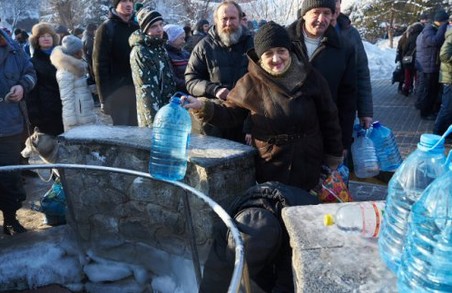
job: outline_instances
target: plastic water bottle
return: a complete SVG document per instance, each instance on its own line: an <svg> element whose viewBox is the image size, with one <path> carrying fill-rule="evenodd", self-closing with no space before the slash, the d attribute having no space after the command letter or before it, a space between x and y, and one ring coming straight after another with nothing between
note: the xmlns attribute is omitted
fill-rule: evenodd
<svg viewBox="0 0 452 293"><path fill-rule="evenodd" d="M181 101L179 95L184 95L181 93L176 93L170 100L169 104L162 107L156 114L153 124L151 140L151 146L149 167L149 171L152 176L156 178L168 180L180 180L184 178L187 167L187 160L188 156L187 152L191 128L191 120L188 111L181 106Z"/></svg>
<svg viewBox="0 0 452 293"><path fill-rule="evenodd" d="M334 217L330 214L326 214L324 218L324 225L329 226L335 223L339 230L348 233L361 236L365 238L376 238L379 234L383 216L384 206L384 202L360 202L358 203L347 204L338 208Z"/></svg>
<svg viewBox="0 0 452 293"><path fill-rule="evenodd" d="M374 145L372 141L366 134L367 132L364 130L360 130L357 135L357 137L353 143L351 147L352 156L354 168L355 175L359 178L367 178L372 177L378 175L379 171L378 161Z"/></svg>
<svg viewBox="0 0 452 293"><path fill-rule="evenodd" d="M444 139L437 135L431 134L422 134L416 150L408 156L392 177L388 185L388 193L384 217L381 234L379 238L379 251L383 260L390 270L397 273L406 236L408 217L414 203L419 199L421 194L433 180L443 174L446 170L445 163L446 159L444 145Z"/></svg>
<svg viewBox="0 0 452 293"><path fill-rule="evenodd" d="M398 291L402 293L405 292L452 292L452 165L449 165L450 170L434 181L422 194L420 198L413 206L409 223L406 244L403 251L400 267L398 273Z"/></svg>
<svg viewBox="0 0 452 293"><path fill-rule="evenodd" d="M402 164L402 159L394 136L392 130L382 125L380 122L377 121L373 123L372 130L369 137L373 142L376 150L380 171L394 171Z"/></svg>

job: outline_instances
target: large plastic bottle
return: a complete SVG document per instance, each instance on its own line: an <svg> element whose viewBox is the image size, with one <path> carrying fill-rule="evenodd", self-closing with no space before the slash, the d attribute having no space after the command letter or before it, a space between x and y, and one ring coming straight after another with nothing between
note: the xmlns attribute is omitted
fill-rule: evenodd
<svg viewBox="0 0 452 293"><path fill-rule="evenodd" d="M402 164L402 159L394 136L392 130L382 125L380 122L377 121L373 123L372 130L369 137L373 142L376 150L380 171L394 171Z"/></svg>
<svg viewBox="0 0 452 293"><path fill-rule="evenodd" d="M327 226L335 224L341 231L356 235L359 235L366 238L373 238L378 237L380 231L383 214L384 202L360 202L358 203L347 204L338 208L334 217L330 214L326 214L324 218L324 224Z"/></svg>
<svg viewBox="0 0 452 293"><path fill-rule="evenodd" d="M403 251L400 267L398 273L398 291L402 293L407 292L452 292L452 165L449 165L450 170L437 179L422 193L421 197L413 206L409 222L406 244Z"/></svg>
<svg viewBox="0 0 452 293"><path fill-rule="evenodd" d="M170 100L169 104L162 107L157 113L154 119L152 131L149 170L150 174L156 178L168 180L180 180L184 178L187 167L187 160L188 156L187 152L191 128L191 121L190 116L187 110L181 106L181 101L179 96L183 93L176 93Z"/></svg>
<svg viewBox="0 0 452 293"><path fill-rule="evenodd" d="M379 171L378 160L376 155L376 151L372 140L365 134L368 133L364 130L360 130L357 134L357 136L352 145L351 148L353 162L355 175L359 178L367 178L372 177L378 175Z"/></svg>
<svg viewBox="0 0 452 293"><path fill-rule="evenodd" d="M421 194L433 180L443 174L446 170L445 162L446 158L445 154L444 141L440 136L432 134L422 134L416 150L408 156L392 177L388 185L388 192L382 229L379 239L379 251L383 260L390 270L397 274L406 235L408 217L414 203L419 199Z"/></svg>

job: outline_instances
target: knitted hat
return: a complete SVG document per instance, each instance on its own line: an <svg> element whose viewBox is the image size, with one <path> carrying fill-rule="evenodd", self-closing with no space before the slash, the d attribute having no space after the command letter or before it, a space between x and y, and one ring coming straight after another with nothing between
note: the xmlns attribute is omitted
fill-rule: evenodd
<svg viewBox="0 0 452 293"><path fill-rule="evenodd" d="M434 17L434 21L442 22L444 21L448 21L449 17L450 16L446 13L447 12L443 10L439 10L439 11L435 13Z"/></svg>
<svg viewBox="0 0 452 293"><path fill-rule="evenodd" d="M280 25L272 21L268 22L259 28L254 37L254 48L257 55L259 57L266 51L270 49L270 48L281 47L287 48L289 51L291 47L291 43L290 38L287 31Z"/></svg>
<svg viewBox="0 0 452 293"><path fill-rule="evenodd" d="M170 42L172 42L175 40L180 36L185 33L185 32L182 26L171 24L169 24L164 26L164 30L167 34L169 43Z"/></svg>
<svg viewBox="0 0 452 293"><path fill-rule="evenodd" d="M309 10L316 8L330 8L334 15L336 6L335 0L304 0L298 14L299 17L303 17Z"/></svg>
<svg viewBox="0 0 452 293"><path fill-rule="evenodd" d="M160 13L154 10L153 10L149 7L143 7L138 13L137 17L138 23L142 31L145 33L152 24L158 21L163 21L163 19Z"/></svg>
<svg viewBox="0 0 452 293"><path fill-rule="evenodd" d="M61 48L62 48L63 53L67 54L68 55L73 55L81 50L83 46L82 43L82 41L77 37L73 35L66 35L62 40Z"/></svg>
<svg viewBox="0 0 452 293"><path fill-rule="evenodd" d="M48 23L43 23L43 22L37 24L33 26L32 31L32 35L29 40L30 41L30 45L35 49L39 49L39 37L43 35L44 34L48 33L52 36L53 40L53 46L57 46L59 43L59 39L60 39L52 25Z"/></svg>

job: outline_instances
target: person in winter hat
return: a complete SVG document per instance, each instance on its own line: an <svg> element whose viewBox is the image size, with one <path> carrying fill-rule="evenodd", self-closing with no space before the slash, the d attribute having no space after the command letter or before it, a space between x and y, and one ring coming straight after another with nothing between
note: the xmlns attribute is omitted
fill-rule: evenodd
<svg viewBox="0 0 452 293"><path fill-rule="evenodd" d="M135 86L138 124L139 127L152 127L154 117L159 109L169 102L170 97L175 93L176 88L169 57L165 48L166 41L163 37L164 32L162 15L157 11L149 7L143 7L139 12L137 17L140 28L131 35L129 39L129 44L131 48L130 60L133 80Z"/></svg>
<svg viewBox="0 0 452 293"><path fill-rule="evenodd" d="M351 23L350 19L345 14L341 13L341 0L335 0L336 4L336 9L332 19L331 24L342 37L350 41L354 46L356 54L357 78L358 76L357 85L358 92L357 115L361 125L364 129L368 129L372 125L373 119L373 100L371 83L370 78L370 73L367 55L360 35L358 31Z"/></svg>
<svg viewBox="0 0 452 293"><path fill-rule="evenodd" d="M214 125L227 125L231 127L239 124L249 115L252 122L251 134L252 144L258 151L255 163L256 181L260 183L275 181L300 188L307 191L318 186L320 177L320 171L323 161L334 170L342 161L342 147L338 113L325 80L294 47L285 28L270 20L256 32L254 39L254 48L248 51L248 73L238 80L225 101L220 103L204 98L184 97L184 107L188 108L196 118ZM250 277L262 290L257 292L294 292L291 262L291 250L287 239L283 239L276 235L251 235L247 234L245 238L246 256ZM218 282L224 272L208 269L200 286L202 292L226 292L228 282ZM269 233L267 223L272 226L276 223L268 221L267 216L257 211L247 211L251 213L247 218L258 219L255 223L242 217L235 218L245 227L261 225L261 233ZM252 247L262 247L257 252ZM263 239L268 237L268 241L262 244ZM270 271L274 275L263 274Z"/></svg>
<svg viewBox="0 0 452 293"><path fill-rule="evenodd" d="M0 166L15 165L20 165L20 153L23 148L23 134L25 130L25 120L19 104L35 85L37 81L36 73L27 55L22 50L16 42L4 31L0 28L0 120ZM26 198L26 193L23 187L23 183L20 172L0 172L0 210L3 214L3 233L6 235L13 235L28 231L20 223L16 216L17 210L21 208L23 202Z"/></svg>
<svg viewBox="0 0 452 293"><path fill-rule="evenodd" d="M416 90L417 98L415 105L420 111L421 119L434 121L436 118L437 108L440 103L439 99L441 88L439 81L440 62L438 60L440 49L444 42L448 23L448 15L442 8L434 14L433 23L427 24L419 35L416 40L416 52L417 86Z"/></svg>
<svg viewBox="0 0 452 293"><path fill-rule="evenodd" d="M178 91L186 92L185 79L185 71L190 57L190 53L184 49L186 33L182 26L171 24L164 26L164 29L167 34L168 38L168 42L166 46L169 58L170 58L176 84L177 90Z"/></svg>
<svg viewBox="0 0 452 293"><path fill-rule="evenodd" d="M82 50L83 46L82 42L77 36L69 35L63 38L61 45L56 47L52 52L50 58L51 62L57 69L56 77L58 82L63 109L62 112L64 130L67 131L76 126L88 124L94 124L97 120L94 111L94 102L90 91L88 87L87 79L88 67L87 63L82 58L83 54Z"/></svg>
<svg viewBox="0 0 452 293"><path fill-rule="evenodd" d="M206 36L207 36L209 28L209 23L206 19L202 19L197 22L192 36L187 40L187 44L185 45L185 49L190 52L192 51L198 42Z"/></svg>
<svg viewBox="0 0 452 293"><path fill-rule="evenodd" d="M358 97L356 55L354 46L351 42L340 35L331 24L336 8L335 0L304 0L298 14L299 18L287 27L291 40L299 52L304 55L317 70L324 76L328 83L331 95L338 108L342 137L342 144L346 150L350 148L352 141L353 126L356 115Z"/></svg>
<svg viewBox="0 0 452 293"><path fill-rule="evenodd" d="M113 6L109 12L108 19L101 24L96 31L92 58L94 75L98 94L102 112L111 116L114 125L124 125L137 126L135 87L134 89L130 63L130 55L131 49L128 42L130 35L139 28L135 18L133 0L119 0L112 2Z"/></svg>
<svg viewBox="0 0 452 293"><path fill-rule="evenodd" d="M34 49L31 60L37 73L37 84L31 92L26 98L30 121L33 127L38 127L41 132L56 136L64 132L62 117L62 107L59 89L56 77L56 68L51 64L50 55L55 47L58 46L60 40L53 26L48 23L38 23L32 27L32 35L29 42Z"/></svg>

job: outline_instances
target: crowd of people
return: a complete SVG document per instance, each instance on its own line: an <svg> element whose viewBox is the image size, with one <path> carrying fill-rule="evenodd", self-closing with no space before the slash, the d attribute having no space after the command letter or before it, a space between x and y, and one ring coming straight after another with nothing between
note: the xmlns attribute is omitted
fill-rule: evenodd
<svg viewBox="0 0 452 293"><path fill-rule="evenodd" d="M217 5L212 16L213 24L205 19L199 20L192 35L190 27L164 23L166 17L152 8L130 0L113 0L108 19L99 25L89 24L86 29L72 31L43 22L33 26L31 37L23 29L15 32L15 41L3 30L0 35L0 165L18 164L25 126L20 104L26 102L30 123L44 133L56 136L78 125L97 123L94 108L97 102L104 113L111 116L113 125L151 127L156 113L176 91L186 92L185 105L195 122L192 132L220 137L251 145L257 149L255 175L258 183L274 181L299 188L307 193L318 186L323 165L334 170L349 157L354 121L358 118L362 127L371 128L373 117L373 104L367 56L359 34L347 16L341 13L341 0L304 0L297 14L297 20L285 27L272 21L260 22L257 31L253 30L242 7L233 0L226 0ZM410 26L399 45L398 61L413 55L413 63L404 65L404 80L400 89L406 96L416 88L421 116L429 120L438 105L439 82L443 84L442 102L434 131L440 133L451 121L451 73L452 33L446 33L448 14L441 10L435 15L433 24L416 23ZM282 237L260 254L265 263L248 263L251 280L265 292L293 292L290 263L291 251L286 237ZM4 215L4 233L11 235L27 231L16 219L16 212L25 197L18 173L0 173L0 208ZM213 269L200 286L203 292L217 291L223 271ZM248 219L243 224L251 227L258 224ZM279 230L284 231L283 224L279 223ZM263 218L273 216L266 213ZM248 255L257 253L249 250Z"/></svg>
<svg viewBox="0 0 452 293"><path fill-rule="evenodd" d="M412 94L416 96L415 107L419 110L421 119L435 121L433 131L434 134L442 135L452 123L452 95L450 91L450 85L452 74L452 70L450 58L452 54L451 40L447 38L452 33L452 18L444 9L439 9L434 13L431 19L428 14L423 14L420 18L419 22L415 22L408 27L399 40L397 48L396 61L401 67L398 89L401 94L408 96Z"/></svg>

